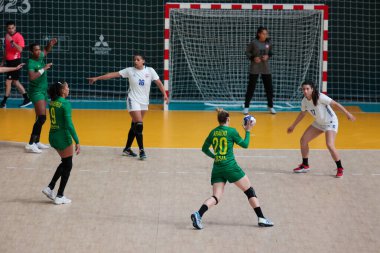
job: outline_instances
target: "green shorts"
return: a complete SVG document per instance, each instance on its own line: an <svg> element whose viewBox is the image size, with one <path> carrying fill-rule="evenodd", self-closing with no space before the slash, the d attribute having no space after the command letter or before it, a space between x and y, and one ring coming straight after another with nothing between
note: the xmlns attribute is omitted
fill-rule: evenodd
<svg viewBox="0 0 380 253"><path fill-rule="evenodd" d="M58 131L56 132L50 132L49 135L49 142L52 147L58 150L63 150L72 145L73 141L72 140L71 133L70 135L69 131Z"/></svg>
<svg viewBox="0 0 380 253"><path fill-rule="evenodd" d="M214 168L211 175L211 182L212 186L214 183L222 182L226 183L227 181L231 183L233 183L239 180L245 176L245 174L243 170L237 165L228 168L228 170L218 171L214 171Z"/></svg>
<svg viewBox="0 0 380 253"><path fill-rule="evenodd" d="M47 91L30 91L28 94L30 98L30 99L33 103L37 103L35 102L42 100L48 101L48 98Z"/></svg>

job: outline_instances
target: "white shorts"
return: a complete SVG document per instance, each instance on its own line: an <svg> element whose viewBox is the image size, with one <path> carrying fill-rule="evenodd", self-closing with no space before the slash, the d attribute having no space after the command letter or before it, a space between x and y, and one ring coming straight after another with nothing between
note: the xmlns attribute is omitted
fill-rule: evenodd
<svg viewBox="0 0 380 253"><path fill-rule="evenodd" d="M148 109L148 105L142 104L129 98L128 96L126 102L127 106L127 110L130 111L147 111Z"/></svg>
<svg viewBox="0 0 380 253"><path fill-rule="evenodd" d="M325 125L322 125L318 123L315 120L312 124L312 126L324 132L329 131L335 131L337 134L338 130L338 121L330 121L330 123Z"/></svg>

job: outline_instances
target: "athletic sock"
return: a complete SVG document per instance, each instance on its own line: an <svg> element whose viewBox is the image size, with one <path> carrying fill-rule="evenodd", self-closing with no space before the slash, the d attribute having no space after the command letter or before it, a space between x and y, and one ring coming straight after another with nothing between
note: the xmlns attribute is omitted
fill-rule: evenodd
<svg viewBox="0 0 380 253"><path fill-rule="evenodd" d="M337 168L342 168L341 161L341 160L337 161L336 162Z"/></svg>
<svg viewBox="0 0 380 253"><path fill-rule="evenodd" d="M125 150L129 149L131 146L135 138L135 123L133 122L132 121L131 126L128 134L128 138L126 143Z"/></svg>
<svg viewBox="0 0 380 253"><path fill-rule="evenodd" d="M265 218L260 207L256 207L255 209L254 207L254 210L256 214L259 218Z"/></svg>
<svg viewBox="0 0 380 253"><path fill-rule="evenodd" d="M28 94L26 92L23 94L22 95L24 99L28 99Z"/></svg>
<svg viewBox="0 0 380 253"><path fill-rule="evenodd" d="M32 134L30 138L29 145L32 145L33 143L37 143L37 141L39 138L39 136L35 135Z"/></svg>
<svg viewBox="0 0 380 253"><path fill-rule="evenodd" d="M303 160L302 164L304 165L309 166L308 162L308 158L304 158L301 160Z"/></svg>
<svg viewBox="0 0 380 253"><path fill-rule="evenodd" d="M8 97L6 96L4 96L2 102L0 103L5 104L7 101Z"/></svg>
<svg viewBox="0 0 380 253"><path fill-rule="evenodd" d="M208 210L208 208L204 203L199 210L198 212L200 215L202 217L204 213Z"/></svg>

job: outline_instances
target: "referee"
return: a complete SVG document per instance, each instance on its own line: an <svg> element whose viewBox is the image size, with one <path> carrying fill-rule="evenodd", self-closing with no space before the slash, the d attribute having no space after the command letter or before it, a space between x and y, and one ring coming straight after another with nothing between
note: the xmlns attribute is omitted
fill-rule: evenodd
<svg viewBox="0 0 380 253"><path fill-rule="evenodd" d="M5 45L4 55L3 60L1 66L3 66L5 61L7 67L18 67L21 63L21 54L25 45L24 38L20 33L16 31L16 26L14 21L8 21L6 24L6 28L7 32L5 36L4 47ZM5 94L3 99L0 103L0 108L6 108L6 103L11 91L11 84L15 85L19 92L23 95L24 101L19 107L26 107L32 103L29 98L23 86L19 80L20 72L19 68L7 74L7 78L5 84Z"/></svg>

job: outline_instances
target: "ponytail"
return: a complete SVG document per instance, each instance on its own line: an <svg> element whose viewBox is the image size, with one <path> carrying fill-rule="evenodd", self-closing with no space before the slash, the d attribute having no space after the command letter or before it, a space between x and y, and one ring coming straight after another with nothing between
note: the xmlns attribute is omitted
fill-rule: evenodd
<svg viewBox="0 0 380 253"><path fill-rule="evenodd" d="M52 101L56 100L58 97L62 96L62 89L65 87L63 86L67 83L64 81L59 81L49 86L48 92L49 96Z"/></svg>
<svg viewBox="0 0 380 253"><path fill-rule="evenodd" d="M229 113L222 108L217 108L216 110L218 114L217 117L218 121L220 124L224 124L226 123L228 118L229 118Z"/></svg>

